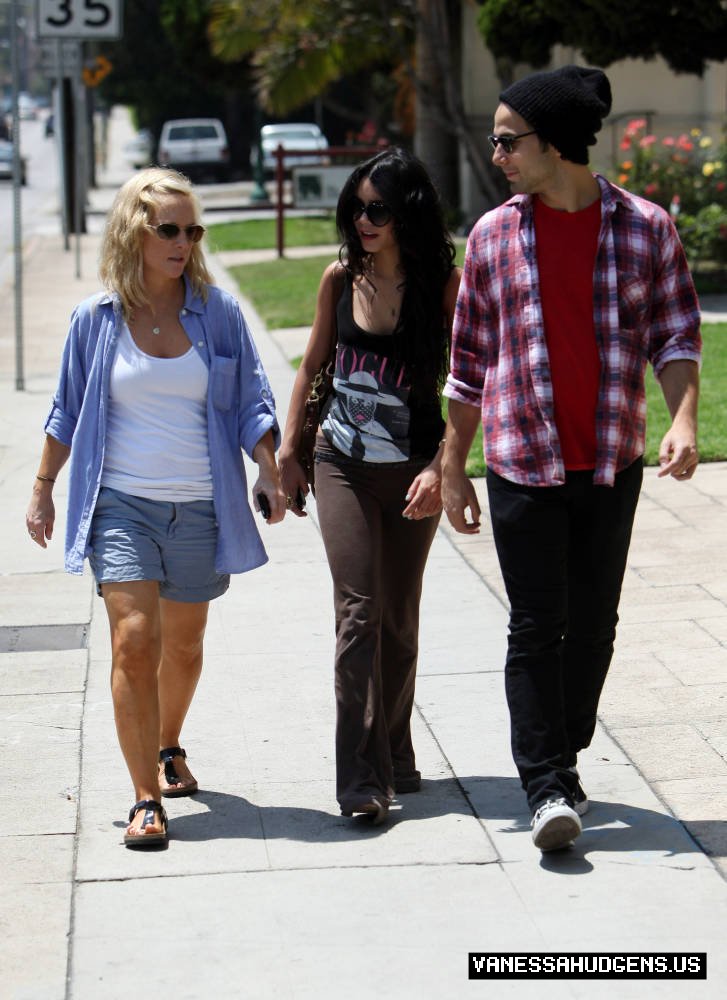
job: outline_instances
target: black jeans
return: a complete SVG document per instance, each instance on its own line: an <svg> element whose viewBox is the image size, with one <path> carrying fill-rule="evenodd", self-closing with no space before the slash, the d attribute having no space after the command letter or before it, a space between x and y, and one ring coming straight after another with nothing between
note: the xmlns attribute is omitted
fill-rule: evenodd
<svg viewBox="0 0 727 1000"><path fill-rule="evenodd" d="M505 683L511 721L512 752L531 810L553 795L572 799L577 779L568 769L576 763L577 752L589 745L595 728L598 703L613 652L620 594L643 472L641 458L617 475L614 487L594 486L592 471L568 472L563 487L532 487L515 484L487 470L487 487L495 544L511 608Z"/></svg>

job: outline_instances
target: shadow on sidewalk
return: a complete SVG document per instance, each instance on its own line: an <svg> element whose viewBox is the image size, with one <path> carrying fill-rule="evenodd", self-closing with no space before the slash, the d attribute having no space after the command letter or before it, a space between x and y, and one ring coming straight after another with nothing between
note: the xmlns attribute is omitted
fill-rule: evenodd
<svg viewBox="0 0 727 1000"><path fill-rule="evenodd" d="M567 874L584 874L594 869L586 855L595 854L632 855L634 865L669 863L669 858L703 854L702 846L693 839L698 836L703 844L708 834L711 842L724 843L727 836L727 822L681 821L668 814L640 806L591 798L589 811L582 818L583 832L572 849L544 854L541 859L542 868ZM520 834L530 831L529 815L519 779L499 776L471 776L461 778L460 783L474 812L485 824L492 824L489 831L497 843L501 835Z"/></svg>
<svg viewBox="0 0 727 1000"><path fill-rule="evenodd" d="M222 839L281 839L311 843L339 842L360 837L362 833L384 833L400 822L408 822L452 815L472 816L470 807L453 778L439 781L424 781L421 793L402 796L392 804L388 823L375 828L365 816L346 818L329 811L310 807L258 805L244 797L225 793L201 790L194 797L195 803L202 803L210 811L170 818L170 835L178 841L202 841Z"/></svg>
<svg viewBox="0 0 727 1000"><path fill-rule="evenodd" d="M260 805L242 796L222 792L199 790L192 801L206 810L170 817L169 830L172 840L192 843L219 840L283 840L302 843L341 843L368 835L382 835L401 823L407 824L449 816L474 817L482 822L502 861L520 858L526 837L530 853L530 817L518 777L472 776L460 778L424 779L421 793L402 795L393 802L388 823L376 827L364 816L348 818L337 815L334 801L331 810L290 805ZM689 821L688 826L671 815L637 805L590 798L590 809L582 818L583 832L571 849L543 854L539 864L546 870L572 875L587 874L595 869L588 856L621 856L624 863L637 867L661 865L674 868L694 867L690 855L722 856L727 834L727 821ZM694 839L698 831L719 849L706 850ZM519 835L518 841L509 840L514 833ZM113 825L124 827L120 820Z"/></svg>

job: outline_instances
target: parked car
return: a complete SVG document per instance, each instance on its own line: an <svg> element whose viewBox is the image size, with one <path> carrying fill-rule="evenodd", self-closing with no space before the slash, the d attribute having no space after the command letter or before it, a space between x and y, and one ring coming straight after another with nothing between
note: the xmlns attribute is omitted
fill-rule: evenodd
<svg viewBox="0 0 727 1000"><path fill-rule="evenodd" d="M153 162L153 137L151 131L147 129L141 129L135 136L135 137L125 144L123 148L123 155L132 166L137 169L148 166Z"/></svg>
<svg viewBox="0 0 727 1000"><path fill-rule="evenodd" d="M275 171L276 167L275 151L280 144L284 149L322 151L327 149L329 144L318 125L311 123L284 123L280 124L267 124L262 127L259 140L262 150L263 171L270 173ZM323 155L319 157L311 156L284 156L284 170L289 171L293 165L311 166L329 163L328 158ZM257 146L253 146L250 158L251 166L255 169L257 162Z"/></svg>
<svg viewBox="0 0 727 1000"><path fill-rule="evenodd" d="M170 166L196 178L204 177L210 175L219 181L226 180L229 174L229 147L224 127L219 119L209 118L172 119L162 125L158 149L158 161L160 165Z"/></svg>
<svg viewBox="0 0 727 1000"><path fill-rule="evenodd" d="M13 144L5 140L0 140L0 179L12 180L13 174ZM20 171L21 183L24 187L27 182L27 166L25 158L21 156L20 161Z"/></svg>
<svg viewBox="0 0 727 1000"><path fill-rule="evenodd" d="M35 100L29 93L20 92L17 99L18 105L18 117L22 120L34 120L37 116L37 105Z"/></svg>

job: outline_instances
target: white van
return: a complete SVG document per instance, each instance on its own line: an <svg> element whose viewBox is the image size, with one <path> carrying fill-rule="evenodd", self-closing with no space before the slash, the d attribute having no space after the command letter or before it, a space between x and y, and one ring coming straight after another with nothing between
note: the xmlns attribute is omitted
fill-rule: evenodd
<svg viewBox="0 0 727 1000"><path fill-rule="evenodd" d="M163 166L169 166L179 170L193 178L212 176L219 181L227 180L229 175L229 148L224 127L219 119L207 118L172 119L163 124L158 147L158 163Z"/></svg>

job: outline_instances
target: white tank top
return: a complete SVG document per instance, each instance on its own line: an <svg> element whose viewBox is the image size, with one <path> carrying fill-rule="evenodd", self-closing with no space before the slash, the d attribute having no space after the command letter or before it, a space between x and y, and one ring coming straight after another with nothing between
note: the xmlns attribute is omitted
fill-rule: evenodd
<svg viewBox="0 0 727 1000"><path fill-rule="evenodd" d="M207 396L208 370L194 347L178 358L156 358L143 353L135 343L128 326L124 324L111 373L105 456L101 484L128 494L149 499L181 502L213 498L207 434Z"/></svg>

